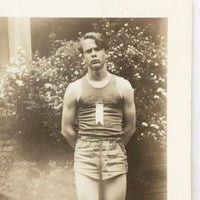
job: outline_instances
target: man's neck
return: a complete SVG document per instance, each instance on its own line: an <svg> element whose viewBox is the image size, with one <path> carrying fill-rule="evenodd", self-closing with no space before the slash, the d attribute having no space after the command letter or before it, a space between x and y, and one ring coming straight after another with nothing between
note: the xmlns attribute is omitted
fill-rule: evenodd
<svg viewBox="0 0 200 200"><path fill-rule="evenodd" d="M106 67L104 67L104 68L98 71L94 71L88 70L87 77L90 81L102 81L108 78L109 74L109 72L108 72Z"/></svg>
<svg viewBox="0 0 200 200"><path fill-rule="evenodd" d="M92 87L97 88L102 88L106 86L109 82L111 77L111 75L108 71L107 74L103 79L99 80L92 80L89 78L89 74L86 74L86 78L88 82Z"/></svg>

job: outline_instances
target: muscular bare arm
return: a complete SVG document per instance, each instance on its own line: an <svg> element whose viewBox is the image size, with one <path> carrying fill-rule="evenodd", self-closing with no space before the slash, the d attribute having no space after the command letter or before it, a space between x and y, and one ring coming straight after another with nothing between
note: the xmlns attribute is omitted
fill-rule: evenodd
<svg viewBox="0 0 200 200"><path fill-rule="evenodd" d="M123 114L123 129L124 133L123 142L125 145L128 143L135 131L136 127L136 112L134 100L134 92L129 82L125 80L123 80L123 84L121 84L122 93L123 99L124 97Z"/></svg>
<svg viewBox="0 0 200 200"><path fill-rule="evenodd" d="M77 133L75 132L75 128L76 110L76 93L75 89L72 84L70 84L67 89L65 93L64 99L64 103L62 115L62 128L61 132L62 134L70 145L71 145L74 149L77 136Z"/></svg>

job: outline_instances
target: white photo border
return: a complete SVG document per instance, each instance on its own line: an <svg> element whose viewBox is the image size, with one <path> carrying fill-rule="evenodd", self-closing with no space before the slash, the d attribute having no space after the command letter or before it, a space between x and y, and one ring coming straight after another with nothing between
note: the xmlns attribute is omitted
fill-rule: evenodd
<svg viewBox="0 0 200 200"><path fill-rule="evenodd" d="M192 1L188 0L152 0L154 1L146 0L89 0L80 1L74 0L45 0L41 1L37 0L8 0L6 1L1 1L0 16L25 17L142 17L146 18L159 17L168 17L168 99L167 106L168 124L167 149L168 185L168 200L187 200L191 199L191 86L192 46Z"/></svg>

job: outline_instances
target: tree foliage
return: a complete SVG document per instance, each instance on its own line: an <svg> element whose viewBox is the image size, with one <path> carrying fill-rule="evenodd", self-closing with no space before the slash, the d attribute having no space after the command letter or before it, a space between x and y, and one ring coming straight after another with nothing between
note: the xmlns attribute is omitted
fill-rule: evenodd
<svg viewBox="0 0 200 200"><path fill-rule="evenodd" d="M0 118L1 122L0 126L3 133L8 133L13 137L18 138L25 148L29 149L31 153L39 154L51 151L52 147L67 146L63 138L60 133L61 123L61 118L64 93L69 83L81 77L86 73L87 69L83 61L82 56L78 50L78 38L74 40L57 40L55 34L50 34L51 44L50 42L51 49L49 57L39 57L39 52L34 53L32 62L27 64L25 60L25 52L20 47L18 57L11 59L6 72L1 78ZM165 145L166 139L166 110L167 56L167 45L166 36L158 34L154 35L151 31L153 24L146 24L140 27L135 25L135 21L130 19L120 20L105 19L93 24L93 30L102 32L105 36L109 45L107 66L110 72L123 77L129 81L135 90L135 99L137 114L137 126L136 135L138 140L142 140L146 138L152 138L157 141L162 145ZM79 32L79 38L83 34Z"/></svg>

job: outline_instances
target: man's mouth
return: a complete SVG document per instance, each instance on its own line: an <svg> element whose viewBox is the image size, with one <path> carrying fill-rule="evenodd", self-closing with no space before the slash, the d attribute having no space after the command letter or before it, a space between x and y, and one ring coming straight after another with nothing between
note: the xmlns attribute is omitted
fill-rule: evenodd
<svg viewBox="0 0 200 200"><path fill-rule="evenodd" d="M100 60L98 59L94 59L96 60L92 60L91 63L92 64L100 63Z"/></svg>

